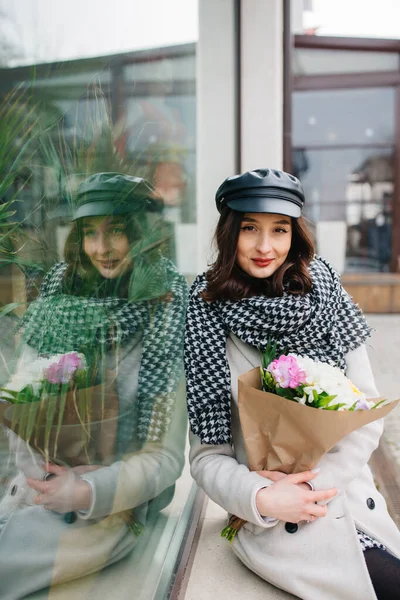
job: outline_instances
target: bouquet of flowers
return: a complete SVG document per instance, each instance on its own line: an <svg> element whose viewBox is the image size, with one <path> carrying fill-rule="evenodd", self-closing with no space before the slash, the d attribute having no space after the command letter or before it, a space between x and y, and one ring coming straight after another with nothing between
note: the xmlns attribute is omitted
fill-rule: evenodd
<svg viewBox="0 0 400 600"><path fill-rule="evenodd" d="M238 393L239 413L249 467L253 471L267 470L283 472L289 474L312 470L324 455L347 434L373 421L384 417L397 405L398 401L389 402L384 398L368 399L339 368L333 365L294 354L287 354L276 357L276 344L269 343L262 357L262 366L252 370L239 377ZM233 515L221 535L231 541L246 521Z"/></svg>
<svg viewBox="0 0 400 600"><path fill-rule="evenodd" d="M38 358L17 371L1 391L3 404L3 420L6 426L45 458L46 462L50 461L72 467L96 463L109 464L113 460L118 418L118 401L111 381L105 380L102 384L94 385L96 371L88 366L85 356L76 352L70 352L65 354L54 355L49 358Z"/></svg>
<svg viewBox="0 0 400 600"><path fill-rule="evenodd" d="M109 373L105 373L101 384L93 385L97 378L97 368L88 366L85 356L75 351L46 358L38 358L17 371L5 387L1 388L3 408L3 421L8 429L14 432L26 445L29 451L35 450L49 462L75 467L85 467L89 470L110 464L116 459L116 444L118 421L118 398L115 391L114 382ZM133 511L127 510L119 514L135 536L140 535L143 531L143 524L137 520Z"/></svg>

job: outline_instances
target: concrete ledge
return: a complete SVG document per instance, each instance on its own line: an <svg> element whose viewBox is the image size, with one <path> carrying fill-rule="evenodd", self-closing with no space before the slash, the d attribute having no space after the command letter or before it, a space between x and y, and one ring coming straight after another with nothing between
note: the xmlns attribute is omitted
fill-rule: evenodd
<svg viewBox="0 0 400 600"><path fill-rule="evenodd" d="M238 598L257 600L294 600L296 597L274 587L247 569L232 552L228 542L220 537L220 533L226 522L223 516L217 513L224 512L216 505L209 500L209 506L203 523L199 541L190 573L186 589L182 591L179 600L209 600L216 598L220 600Z"/></svg>

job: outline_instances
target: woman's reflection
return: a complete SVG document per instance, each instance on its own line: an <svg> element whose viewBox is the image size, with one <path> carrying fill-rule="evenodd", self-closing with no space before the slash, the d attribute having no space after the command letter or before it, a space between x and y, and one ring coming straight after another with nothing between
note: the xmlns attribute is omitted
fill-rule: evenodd
<svg viewBox="0 0 400 600"><path fill-rule="evenodd" d="M162 241L157 231L148 226L148 213L152 208L153 189L145 180L116 173L99 173L89 177L78 187L74 220L65 248L65 262L55 265L45 278L40 295L28 308L23 323L23 350L18 369L23 369L39 356L49 357L70 352L80 352L97 377L92 386L112 381L115 394L101 400L111 412L109 422L117 422L117 428L107 428L106 418L101 423L106 441L95 431L99 418L98 410L88 426L91 448L85 449L88 460L83 460L68 447L68 434L72 429L58 430L58 454L45 461L43 448L25 442L11 430L10 447L19 470L0 505L0 566L2 594L9 600L15 600L100 570L126 556L141 538L141 527L148 531L156 515L171 501L174 483L183 469L186 432L186 418L182 395L176 393L181 374L184 314L186 301L186 281L160 252ZM26 574L21 578L21 564Z"/></svg>

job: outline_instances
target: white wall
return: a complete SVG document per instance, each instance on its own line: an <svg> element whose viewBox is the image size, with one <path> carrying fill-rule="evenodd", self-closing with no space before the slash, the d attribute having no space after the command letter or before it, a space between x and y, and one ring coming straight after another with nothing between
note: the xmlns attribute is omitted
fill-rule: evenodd
<svg viewBox="0 0 400 600"><path fill-rule="evenodd" d="M197 49L197 245L198 271L205 269L211 257L211 240L218 217L214 199L216 189L225 178L236 173L235 141L238 124L236 119L235 66L235 39L234 0L199 0L199 39ZM281 0L241 0L241 136L240 171L263 167L282 168L283 160L283 4Z"/></svg>
<svg viewBox="0 0 400 600"><path fill-rule="evenodd" d="M281 169L283 164L283 2L279 0L242 0L241 5L242 54L241 67L241 137L242 141L241 166L242 171L265 167Z"/></svg>
<svg viewBox="0 0 400 600"><path fill-rule="evenodd" d="M235 173L235 102L234 11L234 2L230 0L199 0L199 39L197 49L197 179L197 228L198 270L204 269L211 257L211 241L218 215L214 200L216 189L228 175Z"/></svg>

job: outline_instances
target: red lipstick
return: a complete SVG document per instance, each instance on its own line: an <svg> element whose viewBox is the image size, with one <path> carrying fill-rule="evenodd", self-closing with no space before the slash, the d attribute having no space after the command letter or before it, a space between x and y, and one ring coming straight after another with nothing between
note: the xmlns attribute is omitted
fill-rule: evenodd
<svg viewBox="0 0 400 600"><path fill-rule="evenodd" d="M260 267L265 267L269 266L273 259L252 259L255 264Z"/></svg>

